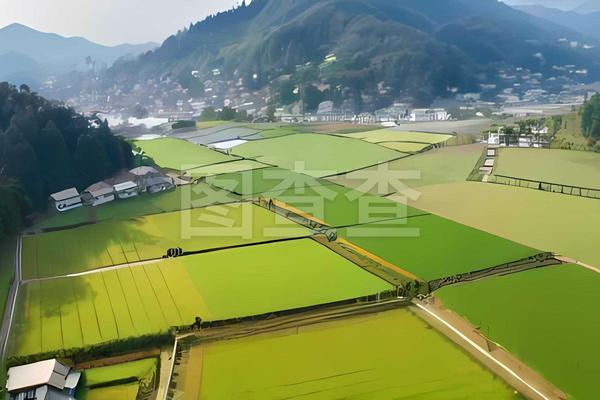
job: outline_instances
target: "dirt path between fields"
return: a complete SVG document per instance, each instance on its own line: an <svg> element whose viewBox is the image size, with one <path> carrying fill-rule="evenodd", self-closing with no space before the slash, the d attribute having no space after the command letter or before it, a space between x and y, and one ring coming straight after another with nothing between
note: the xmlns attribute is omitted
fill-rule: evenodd
<svg viewBox="0 0 600 400"><path fill-rule="evenodd" d="M466 320L443 306L440 300L432 296L423 301L414 299L411 308L414 312L474 357L489 369L508 383L514 388L529 399L536 400L567 400L567 395L557 388L506 350L488 339Z"/></svg>

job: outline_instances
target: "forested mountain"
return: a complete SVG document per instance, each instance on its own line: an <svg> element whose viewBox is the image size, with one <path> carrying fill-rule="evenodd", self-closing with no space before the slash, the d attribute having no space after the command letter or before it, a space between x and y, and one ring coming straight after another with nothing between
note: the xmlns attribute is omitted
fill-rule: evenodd
<svg viewBox="0 0 600 400"><path fill-rule="evenodd" d="M105 122L92 123L86 118L69 108L48 101L32 92L25 85L19 89L6 83L0 83L0 236L7 233L12 227L21 223L21 219L27 211L28 203L35 209L44 209L50 194L74 186L83 188L116 172L123 168L130 167L132 162L132 153L130 145L121 138L114 136ZM20 201L13 200L21 196Z"/></svg>
<svg viewBox="0 0 600 400"><path fill-rule="evenodd" d="M537 19L495 0L255 0L250 4L210 17L170 37L155 51L144 54L135 62L118 62L108 75L107 84L118 83L126 87L149 78L170 77L182 80L193 70L200 71L207 78L212 69L218 68L224 78L244 78L244 82L252 88L259 88L281 77L290 75L294 81L350 86L356 94L378 94L384 86L395 96L409 95L425 100L448 94L448 89L471 90L480 82L493 80L500 66L519 66L542 72L552 71L552 65L572 64L588 68L591 79L599 76L598 62L600 58L596 50L573 49L557 40L563 36L578 37L577 33L560 26ZM331 65L322 64L327 54L335 54L337 61Z"/></svg>
<svg viewBox="0 0 600 400"><path fill-rule="evenodd" d="M136 45L103 46L80 37L67 38L56 34L40 32L20 24L12 24L0 29L0 80L8 80L18 84L25 83L40 83L47 75L85 69L90 67L89 63L102 63L110 65L119 58L128 55L136 56L157 46L152 43Z"/></svg>

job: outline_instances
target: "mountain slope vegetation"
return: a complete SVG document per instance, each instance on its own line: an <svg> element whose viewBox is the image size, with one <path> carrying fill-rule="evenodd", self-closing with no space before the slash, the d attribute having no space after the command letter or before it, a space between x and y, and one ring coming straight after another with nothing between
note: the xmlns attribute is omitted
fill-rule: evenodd
<svg viewBox="0 0 600 400"><path fill-rule="evenodd" d="M581 36L566 28L537 19L494 0L401 0L392 2L385 0L255 0L250 4L212 16L170 37L156 50L140 56L138 60L118 62L108 75L108 84L117 82L126 87L149 78L169 77L186 82L191 71L199 71L202 79L211 78L212 69L219 69L221 79L242 79L249 89L259 89L284 77L298 84L317 83L347 87L358 101L365 95L379 96L385 94L391 98L412 97L424 102L456 90L472 90L483 81L494 81L500 66L520 66L539 72L551 72L554 64L572 64L588 68L591 78L600 75L597 63L600 58L596 50L573 49L557 40L567 34L571 37ZM335 54L335 63L324 62L327 56Z"/></svg>

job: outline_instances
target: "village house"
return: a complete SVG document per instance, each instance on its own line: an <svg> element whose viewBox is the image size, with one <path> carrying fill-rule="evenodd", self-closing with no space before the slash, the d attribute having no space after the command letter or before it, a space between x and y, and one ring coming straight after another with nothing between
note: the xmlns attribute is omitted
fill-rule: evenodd
<svg viewBox="0 0 600 400"><path fill-rule="evenodd" d="M117 184L113 186L114 192L118 199L126 199L137 196L139 193L139 187L136 183L132 181L128 181L123 183Z"/></svg>
<svg viewBox="0 0 600 400"><path fill-rule="evenodd" d="M56 209L60 212L62 212L77 208L83 206L82 202L81 197L79 193L76 188L71 188L52 194L50 197L54 204Z"/></svg>
<svg viewBox="0 0 600 400"><path fill-rule="evenodd" d="M6 390L8 394L7 400L75 400L75 391L81 377L81 373L73 370L73 369L62 364L55 359L52 359L10 368L7 373L7 377Z"/></svg>
<svg viewBox="0 0 600 400"><path fill-rule="evenodd" d="M147 191L152 194L170 190L175 188L175 184L172 178L163 176L158 176L156 177L152 177L145 181L145 187Z"/></svg>
<svg viewBox="0 0 600 400"><path fill-rule="evenodd" d="M92 185L85 190L81 196L83 201L87 205L96 206L110 202L115 200L115 196L113 187L107 183L102 181Z"/></svg>
<svg viewBox="0 0 600 400"><path fill-rule="evenodd" d="M148 181L154 178L159 178L163 176L158 170L152 167L148 166L141 166L128 171L134 176L133 180L139 187L140 191L145 192L147 189Z"/></svg>

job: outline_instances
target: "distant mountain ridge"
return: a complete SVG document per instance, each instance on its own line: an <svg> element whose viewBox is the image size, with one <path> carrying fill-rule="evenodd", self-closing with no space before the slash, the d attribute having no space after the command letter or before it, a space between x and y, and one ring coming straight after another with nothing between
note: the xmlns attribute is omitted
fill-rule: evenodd
<svg viewBox="0 0 600 400"><path fill-rule="evenodd" d="M600 11L583 14L575 11L564 11L557 9L536 5L531 6L520 6L516 8L524 12L566 27L587 36L600 40Z"/></svg>
<svg viewBox="0 0 600 400"><path fill-rule="evenodd" d="M449 90L473 90L479 81L489 79L503 66L525 67L534 71L551 72L553 65L574 64L589 69L591 76L598 75L599 55L596 50L573 49L557 40L564 36L581 39L582 35L556 24L532 17L495 0L334 0L255 0L250 4L210 17L167 39L160 48L141 56L136 62L118 62L108 75L109 82L117 82L125 86L150 78L169 77L180 79L194 70L209 78L211 69L220 69L222 79L243 78L250 89L259 88L284 76L291 76L295 81L318 82L351 87L357 94L380 95L382 85L389 87L390 96L410 96L426 99L449 94ZM337 62L332 65L321 65L328 54L336 54Z"/></svg>
<svg viewBox="0 0 600 400"><path fill-rule="evenodd" d="M151 43L132 45L126 44L112 47L100 45L80 37L67 38L57 34L41 32L20 24L15 23L0 29L0 56L3 61L0 65L0 80L18 76L24 79L28 76L37 81L42 80L44 74L67 72L86 68L86 59L110 65L120 58L127 55L135 56L152 49L158 45Z"/></svg>

